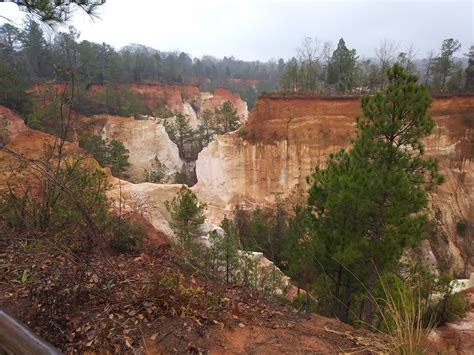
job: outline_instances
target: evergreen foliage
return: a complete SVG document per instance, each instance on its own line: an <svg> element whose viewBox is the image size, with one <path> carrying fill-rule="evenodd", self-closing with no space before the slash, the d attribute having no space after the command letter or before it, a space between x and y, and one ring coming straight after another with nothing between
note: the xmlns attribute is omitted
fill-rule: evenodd
<svg viewBox="0 0 474 355"><path fill-rule="evenodd" d="M167 167L159 160L157 156L155 156L152 166L150 170L145 169L145 182L157 183L161 183L165 177L167 172Z"/></svg>
<svg viewBox="0 0 474 355"><path fill-rule="evenodd" d="M181 114L177 114L174 119L165 120L164 125L170 139L177 145L179 152L180 158L186 158L187 155L186 146L192 142L194 137L194 132L190 125L189 120L185 116Z"/></svg>
<svg viewBox="0 0 474 355"><path fill-rule="evenodd" d="M215 116L214 121L216 126L214 129L217 134L222 134L236 130L240 125L239 116L238 118L237 112L230 101L225 101L221 107L215 109L214 116Z"/></svg>
<svg viewBox="0 0 474 355"><path fill-rule="evenodd" d="M360 314L363 321L372 325L374 313L373 300L377 284L377 276L395 270L404 251L409 247L417 246L424 237L424 227L427 220L427 193L434 186L442 182L436 160L422 158L424 148L420 139L430 134L434 126L432 119L426 114L431 101L425 87L417 83L417 77L407 73L399 64L387 69L388 85L384 92L371 97L362 97L361 104L364 117L357 121L358 135L350 151L331 155L325 168L317 168L309 180L312 185L309 192L308 203L312 213L311 232L317 253L316 257L321 267L319 272L325 275L324 284L319 287L319 296L325 301L329 311L348 321L349 314Z"/></svg>
<svg viewBox="0 0 474 355"><path fill-rule="evenodd" d="M186 251L190 251L194 248L193 243L193 237L198 236L201 226L205 220L204 212L207 204L199 202L195 194L190 189L183 185L177 195L170 201L165 202L168 211L171 215L172 222L170 224L176 238L176 243L178 247Z"/></svg>
<svg viewBox="0 0 474 355"><path fill-rule="evenodd" d="M25 80L20 68L9 64L0 59L0 105L5 106L23 115L29 114L31 107L31 100L28 94L25 92L28 86Z"/></svg>
<svg viewBox="0 0 474 355"><path fill-rule="evenodd" d="M111 171L114 176L121 176L121 175L129 165L128 161L129 155L128 156L129 151L125 147L121 141L114 139L112 139L109 146L109 150L110 164Z"/></svg>
<svg viewBox="0 0 474 355"><path fill-rule="evenodd" d="M84 134L79 139L79 146L92 154L102 167L110 167L111 171L114 176L120 177L129 165L128 158L129 158L128 151L121 141L114 139L109 142L109 141L96 134Z"/></svg>
<svg viewBox="0 0 474 355"><path fill-rule="evenodd" d="M65 22L69 20L76 9L80 9L89 15L94 16L98 8L105 3L106 0L80 0L76 1L60 0L42 0L38 1L22 0L16 0L15 3L19 8L36 17L41 21L52 25Z"/></svg>
<svg viewBox="0 0 474 355"><path fill-rule="evenodd" d="M461 44L458 40L451 38L445 39L442 43L439 56L435 58L432 65L433 79L433 89L438 92L444 92L448 91L448 80L457 80L450 76L456 71L456 65L453 59L453 54L459 50L461 46ZM454 85L451 81L451 87ZM462 74L462 67L461 72Z"/></svg>
<svg viewBox="0 0 474 355"><path fill-rule="evenodd" d="M349 50L346 46L343 38L341 38L336 49L333 53L329 64L328 73L328 84L335 86L337 92L341 92L344 93L349 90L354 86L355 77L355 73L357 58L355 49Z"/></svg>
<svg viewBox="0 0 474 355"><path fill-rule="evenodd" d="M471 46L468 55L467 53L468 59L468 66L466 69L466 75L465 90L468 92L474 92L474 46Z"/></svg>

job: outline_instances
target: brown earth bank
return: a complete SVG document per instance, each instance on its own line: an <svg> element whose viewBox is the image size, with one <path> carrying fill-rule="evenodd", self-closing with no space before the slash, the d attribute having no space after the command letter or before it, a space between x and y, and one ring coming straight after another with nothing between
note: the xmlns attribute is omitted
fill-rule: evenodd
<svg viewBox="0 0 474 355"><path fill-rule="evenodd" d="M135 83L122 85L136 94L139 98L151 112L155 111L159 106L163 106L171 112L183 114L188 116L199 115L207 109L212 110L219 107L226 101L230 101L236 110L238 115L242 121L246 120L248 115L247 104L240 98L240 94L234 93L227 89L219 87L214 89L213 93L200 91L199 87L194 85L180 84L171 85L167 84L158 84L154 83L146 84ZM87 89L91 93L98 93L105 89L103 84L90 84Z"/></svg>
<svg viewBox="0 0 474 355"><path fill-rule="evenodd" d="M308 186L306 180L316 166L323 165L329 154L349 147L355 134L355 118L361 115L359 98L353 97L307 97L303 96L287 97L269 95L259 98L248 120L237 132L220 136L200 153L196 166L198 182L193 188L200 198L208 203L211 219L218 223L225 214L230 215L236 204L243 203L249 206L274 204L275 196L286 197L290 203L304 203ZM468 277L474 270L474 241L472 228L474 224L474 168L473 164L474 150L474 96L434 97L430 112L436 124L432 135L424 139L427 155L437 158L447 181L432 194L432 206L438 212L433 214L431 243L422 248L421 254L429 262L436 261L441 269L451 271L459 278ZM456 224L466 221L471 227L464 235L457 235Z"/></svg>
<svg viewBox="0 0 474 355"><path fill-rule="evenodd" d="M219 107L226 101L230 101L236 110L242 122L246 120L248 116L248 111L246 102L242 100L239 93L235 93L225 88L219 87L215 88L213 92L200 91L198 85L184 84L139 83L131 84L119 84L120 87L124 87L135 94L150 112L154 112L160 107L174 113L184 114L193 120L207 109L212 110ZM37 84L33 85L29 90L30 93L36 94L43 98L49 94L59 98L67 86L65 83L53 83ZM96 94L102 92L106 89L104 84L88 84L87 91L92 94Z"/></svg>

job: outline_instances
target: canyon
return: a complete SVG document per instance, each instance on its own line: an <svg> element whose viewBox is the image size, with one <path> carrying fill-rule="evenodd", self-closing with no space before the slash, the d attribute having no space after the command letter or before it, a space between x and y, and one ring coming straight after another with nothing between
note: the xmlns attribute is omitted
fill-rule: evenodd
<svg viewBox="0 0 474 355"><path fill-rule="evenodd" d="M248 120L236 131L219 136L200 153L196 162L197 184L191 188L207 206L207 219L202 233L214 229L224 216L231 216L236 205L251 209L257 206L274 206L277 197L285 200L288 205L305 202L308 185L306 179L316 166L323 166L329 154L349 148L355 132L355 118L360 116L359 99L354 97L285 97L271 95L260 97ZM467 279L473 270L473 257L472 230L474 210L472 202L474 190L472 158L474 153L474 97L467 96L435 97L430 112L436 124L433 134L424 140L427 155L438 159L446 181L430 196L433 213L429 238L416 253L429 262L439 271L451 271L456 277ZM119 200L126 212L139 212L150 226L167 240L171 240L170 217L164 203L172 199L180 188L179 184L161 184L143 183L139 180L142 173L156 155L172 173L180 171L182 163L176 145L170 141L159 117L142 120L106 115L87 117L75 115L76 130L90 129L109 139L120 139L130 151L130 181L118 180L106 169L111 186L109 195L117 204ZM8 109L0 107L0 117L7 119L9 134L7 147L24 156L39 159L46 143L55 139L45 133L28 128L20 117ZM0 181L7 181L11 175L12 158L0 152ZM448 343L454 326L449 325L433 334L437 342ZM188 95L180 94L181 100L170 99L169 106L185 108L186 101L191 106ZM74 144L66 143L66 150L80 154L86 154ZM460 235L457 227L460 221L466 221L468 228L465 235ZM472 311L459 327L471 326ZM257 255L263 265L272 265L268 260ZM162 94L154 93L150 102ZM99 167L93 158L88 157L92 164ZM204 96L193 93L194 98Z"/></svg>
<svg viewBox="0 0 474 355"><path fill-rule="evenodd" d="M259 98L247 122L237 131L220 136L201 152L196 164L197 182L193 189L201 199L208 203L210 219L217 222L225 215L230 215L238 203L250 208L264 205L274 205L277 196L287 200L288 204L304 203L308 185L306 179L316 167L323 165L329 154L349 147L355 132L355 119L361 115L359 99L355 97L284 97L277 95L270 95ZM468 96L434 97L430 112L436 124L433 134L424 140L427 155L439 160L441 170L447 180L431 196L431 203L434 209L432 237L419 251L428 262L436 262L442 270L450 271L459 277L468 277L474 270L474 246L472 238L459 235L456 231L456 224L463 223L474 224L474 178L473 174L474 140L474 97Z"/></svg>
<svg viewBox="0 0 474 355"><path fill-rule="evenodd" d="M185 114L196 127L203 110L215 108L227 100L231 101L244 123L239 130L219 136L200 152L196 162L187 162L179 158L177 147L167 136L160 118L137 120L106 115L78 119L81 123L79 131L85 126L108 139L120 139L130 152L130 166L127 173L129 182L139 183L144 181L144 169L150 169L156 156L169 169L164 182L172 183L174 174L195 169L196 184L191 188L208 207L207 216L212 223L219 224L224 216L231 217L236 204L250 210L258 206L273 206L277 197L285 200L288 206L305 203L308 184L306 180L316 166L322 166L329 154L349 148L355 133L355 119L361 115L358 97L284 96L273 94L260 96L249 118L245 102L239 96L225 89L216 89L214 93L200 92L196 85L135 84L128 87L150 108L163 104L169 110ZM430 113L437 125L432 134L424 140L426 155L438 159L446 181L431 194L432 219L428 233L430 237L416 252L433 270L452 272L457 278L468 278L474 270L474 246L472 238L474 185L473 176L474 134L474 96L445 96L433 98ZM103 85L88 87L92 93L104 89ZM468 227L462 236L457 230L464 225Z"/></svg>
<svg viewBox="0 0 474 355"><path fill-rule="evenodd" d="M163 182L170 183L175 182L177 174L185 176L188 183L196 181L194 160L180 158L177 146L169 138L164 126L164 119L172 121L174 117L144 116L139 120L104 114L96 115L89 117L73 112L73 140L77 145L80 135L97 134L108 140L119 139L129 151L129 166L125 173L126 179L131 182L138 183L145 181L145 170L151 171L156 158L166 166L166 175ZM122 85L123 89L133 92L144 106L151 112L158 110L157 115L165 112L184 115L189 121L191 128L197 129L202 115L206 110L214 111L228 101L232 104L241 123L247 121L249 113L246 102L241 99L239 93L234 93L227 89L219 87L212 92L200 91L198 86L183 84L179 85L155 84L138 84ZM47 85L34 85L29 91L34 94L37 102L44 103L60 99L66 89L66 85L60 83ZM87 92L94 95L102 92L107 88L101 84L92 84L87 87Z"/></svg>

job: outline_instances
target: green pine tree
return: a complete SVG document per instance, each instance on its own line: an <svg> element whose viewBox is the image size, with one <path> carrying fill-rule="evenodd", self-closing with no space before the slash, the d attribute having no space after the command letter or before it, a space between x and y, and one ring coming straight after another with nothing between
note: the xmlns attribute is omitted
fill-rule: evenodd
<svg viewBox="0 0 474 355"><path fill-rule="evenodd" d="M198 236L200 228L205 220L204 211L206 208L206 204L200 202L196 196L190 189L185 186L183 186L173 200L166 202L166 207L171 216L171 222L170 224L176 238L176 245L186 251L192 251L193 247L193 237Z"/></svg>
<svg viewBox="0 0 474 355"><path fill-rule="evenodd" d="M238 118L237 112L234 107L230 101L226 101L220 108L216 108L214 113L215 117L216 130L218 134L222 134L236 130L240 125L239 116Z"/></svg>
<svg viewBox="0 0 474 355"><path fill-rule="evenodd" d="M427 113L431 100L425 87L417 83L417 77L407 73L402 67L397 64L387 70L389 83L384 92L360 100L364 116L357 121L358 134L350 151L331 155L325 168L317 168L310 179L311 185L308 202L313 216L311 223L313 240L321 273L325 276L317 288L326 312L347 320L350 314L357 315L368 324L372 324L374 319L374 306L372 301L376 294L378 276L395 270L404 251L409 247L417 246L423 238L427 219L427 194L433 186L440 184L443 180L438 171L437 161L423 158L424 149L421 139L431 133L434 123Z"/></svg>
<svg viewBox="0 0 474 355"><path fill-rule="evenodd" d="M336 49L333 53L328 68L328 83L334 85L337 91L343 93L352 88L355 80L355 72L357 60L356 51L355 49L349 50L346 46L343 38L341 38Z"/></svg>
<svg viewBox="0 0 474 355"><path fill-rule="evenodd" d="M111 171L114 176L121 176L121 175L129 165L128 159L129 157L129 151L125 147L121 141L114 139L110 142L109 149L109 155Z"/></svg>

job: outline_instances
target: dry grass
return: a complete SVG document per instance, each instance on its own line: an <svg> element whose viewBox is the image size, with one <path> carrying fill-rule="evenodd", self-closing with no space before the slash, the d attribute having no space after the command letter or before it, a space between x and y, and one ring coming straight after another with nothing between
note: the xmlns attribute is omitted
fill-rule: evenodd
<svg viewBox="0 0 474 355"><path fill-rule="evenodd" d="M386 284L382 282L385 298L382 317L386 332L387 339L389 346L388 352L392 353L408 355L424 353L428 336L434 327L435 323L432 319L425 320L428 305L416 289L406 291L397 283L395 290L389 290Z"/></svg>

